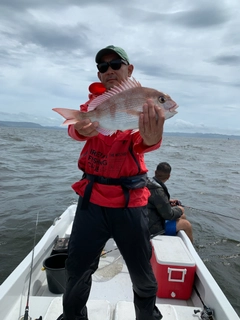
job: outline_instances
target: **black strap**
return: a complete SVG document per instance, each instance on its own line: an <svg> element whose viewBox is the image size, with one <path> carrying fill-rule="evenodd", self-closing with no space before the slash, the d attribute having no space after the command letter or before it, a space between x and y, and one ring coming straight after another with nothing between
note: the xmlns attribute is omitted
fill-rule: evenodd
<svg viewBox="0 0 240 320"><path fill-rule="evenodd" d="M129 189L122 185L122 188L125 199L125 208L127 208L129 203L130 198L130 194Z"/></svg>
<svg viewBox="0 0 240 320"><path fill-rule="evenodd" d="M163 182L158 180L154 177L154 180L159 184L160 184L168 198L169 201L170 199L170 195L166 186Z"/></svg>
<svg viewBox="0 0 240 320"><path fill-rule="evenodd" d="M132 189L142 188L146 186L147 182L147 175L146 173L141 175L126 177L116 178L107 178L100 176L89 174L84 173L82 179L86 179L85 178L89 180L89 182L86 187L84 193L81 209L85 210L87 209L91 194L93 186L94 181L95 182L106 185L121 185L125 198L125 207L127 207L129 202L130 197L129 190Z"/></svg>
<svg viewBox="0 0 240 320"><path fill-rule="evenodd" d="M94 180L90 180L90 181L87 185L85 189L83 198L82 202L81 207L82 210L86 210L88 206L90 198L92 192L92 188L93 186Z"/></svg>

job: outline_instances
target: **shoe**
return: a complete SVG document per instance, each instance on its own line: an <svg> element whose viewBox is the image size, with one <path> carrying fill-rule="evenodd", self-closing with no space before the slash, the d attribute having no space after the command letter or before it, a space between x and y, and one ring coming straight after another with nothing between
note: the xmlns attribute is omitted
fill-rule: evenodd
<svg viewBox="0 0 240 320"><path fill-rule="evenodd" d="M62 313L56 320L64 320L63 315ZM87 318L80 318L84 320L90 320Z"/></svg>

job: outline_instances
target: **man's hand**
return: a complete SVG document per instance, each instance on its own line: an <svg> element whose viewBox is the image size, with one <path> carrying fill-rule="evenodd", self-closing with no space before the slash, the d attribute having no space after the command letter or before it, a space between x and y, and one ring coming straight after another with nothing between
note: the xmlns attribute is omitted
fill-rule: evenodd
<svg viewBox="0 0 240 320"><path fill-rule="evenodd" d="M95 129L99 126L99 123L96 121L92 123L89 118L84 120L80 121L75 124L74 125L75 130L81 135L87 137L92 137L98 135L99 132Z"/></svg>
<svg viewBox="0 0 240 320"><path fill-rule="evenodd" d="M140 134L143 139L143 143L147 146L151 146L157 144L162 138L163 131L163 127L165 119L164 110L158 106L153 103L152 99L147 99L146 103L143 106L143 112L144 113L140 114L139 121L139 130Z"/></svg>
<svg viewBox="0 0 240 320"><path fill-rule="evenodd" d="M181 206L182 205L180 200L176 199L170 199L169 201L172 207L173 206Z"/></svg>

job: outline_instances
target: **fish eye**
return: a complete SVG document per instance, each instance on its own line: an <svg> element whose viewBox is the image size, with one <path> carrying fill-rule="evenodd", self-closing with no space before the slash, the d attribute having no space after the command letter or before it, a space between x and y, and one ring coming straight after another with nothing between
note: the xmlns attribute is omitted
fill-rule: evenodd
<svg viewBox="0 0 240 320"><path fill-rule="evenodd" d="M160 96L158 99L160 103L164 103L166 100L164 96Z"/></svg>

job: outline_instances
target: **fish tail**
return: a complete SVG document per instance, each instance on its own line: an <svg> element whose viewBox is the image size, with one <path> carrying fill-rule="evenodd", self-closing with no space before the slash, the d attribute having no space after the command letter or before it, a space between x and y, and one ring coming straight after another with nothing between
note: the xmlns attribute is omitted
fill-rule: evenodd
<svg viewBox="0 0 240 320"><path fill-rule="evenodd" d="M52 110L58 113L63 117L66 119L63 123L63 125L68 125L77 123L78 121L83 119L86 118L83 111L82 113L80 110L76 110L64 108L53 108Z"/></svg>

